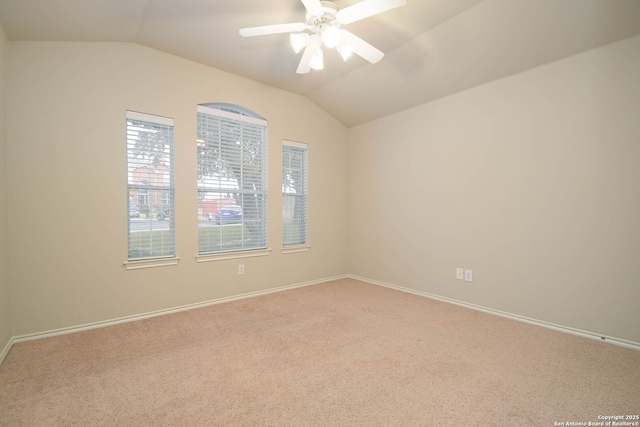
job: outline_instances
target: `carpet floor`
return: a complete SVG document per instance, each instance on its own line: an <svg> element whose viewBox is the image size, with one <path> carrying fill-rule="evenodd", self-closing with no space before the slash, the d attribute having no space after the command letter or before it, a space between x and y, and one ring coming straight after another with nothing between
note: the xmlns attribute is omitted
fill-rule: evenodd
<svg viewBox="0 0 640 427"><path fill-rule="evenodd" d="M15 344L0 367L0 426L530 426L537 427L606 422L604 417L640 415L640 352L515 321L349 279L345 279L94 330ZM618 420L632 423L640 420Z"/></svg>

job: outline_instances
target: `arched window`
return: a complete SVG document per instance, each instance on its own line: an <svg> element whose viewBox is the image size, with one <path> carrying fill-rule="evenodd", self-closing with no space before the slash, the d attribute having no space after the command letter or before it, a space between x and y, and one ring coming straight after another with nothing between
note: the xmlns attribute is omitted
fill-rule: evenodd
<svg viewBox="0 0 640 427"><path fill-rule="evenodd" d="M197 111L198 199L199 205L199 254L207 254L230 251L263 249L267 247L267 121L255 113L241 106L219 103L198 104Z"/></svg>

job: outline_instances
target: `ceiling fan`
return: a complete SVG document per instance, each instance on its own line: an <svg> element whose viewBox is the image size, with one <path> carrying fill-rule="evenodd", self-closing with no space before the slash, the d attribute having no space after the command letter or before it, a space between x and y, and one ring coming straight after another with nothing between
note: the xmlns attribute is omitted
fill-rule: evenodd
<svg viewBox="0 0 640 427"><path fill-rule="evenodd" d="M278 24L246 28L240 29L240 36L247 37L285 33L290 33L290 42L296 54L305 49L297 70L298 75L307 73L312 69L319 70L324 68L322 44L328 48L336 48L345 62L353 52L371 63L376 63L382 59L384 53L352 33L341 28L342 25L352 23L389 10L405 5L407 0L364 0L340 10L333 2L317 0L301 0L306 9L305 22Z"/></svg>

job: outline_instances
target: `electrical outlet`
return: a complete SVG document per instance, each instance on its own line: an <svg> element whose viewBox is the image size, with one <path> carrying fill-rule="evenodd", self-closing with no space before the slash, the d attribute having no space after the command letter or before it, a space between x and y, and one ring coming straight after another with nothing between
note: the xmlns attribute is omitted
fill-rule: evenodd
<svg viewBox="0 0 640 427"><path fill-rule="evenodd" d="M472 270L465 269L464 272L464 280L467 282L472 282L473 279Z"/></svg>
<svg viewBox="0 0 640 427"><path fill-rule="evenodd" d="M245 268L244 264L238 264L238 275L244 275L245 273Z"/></svg>
<svg viewBox="0 0 640 427"><path fill-rule="evenodd" d="M456 279L459 280L464 280L464 269L462 268L456 268Z"/></svg>

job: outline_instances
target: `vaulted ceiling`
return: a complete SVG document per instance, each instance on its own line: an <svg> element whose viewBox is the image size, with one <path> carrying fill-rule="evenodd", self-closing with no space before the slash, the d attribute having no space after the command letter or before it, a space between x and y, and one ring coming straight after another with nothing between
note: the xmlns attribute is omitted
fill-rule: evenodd
<svg viewBox="0 0 640 427"><path fill-rule="evenodd" d="M385 53L383 60L373 65L356 56L345 62L333 51L325 53L325 69L301 75L295 73L301 56L292 51L287 33L244 39L238 33L239 28L273 24L304 21L305 9L299 0L0 0L0 22L9 41L100 41L137 43L306 96L347 126L353 126L574 54L625 38L640 34L640 0L408 0L407 5L349 25L348 29ZM340 9L355 4L359 0L333 0Z"/></svg>

